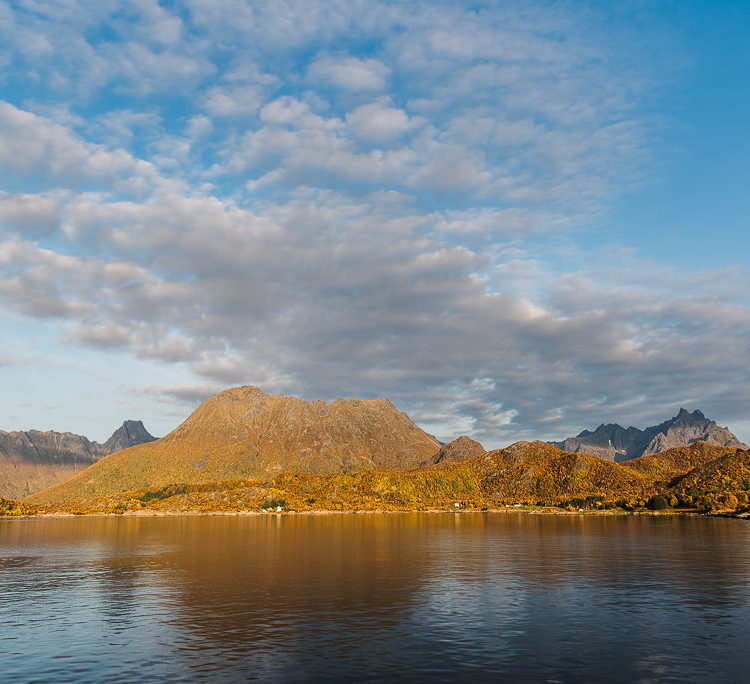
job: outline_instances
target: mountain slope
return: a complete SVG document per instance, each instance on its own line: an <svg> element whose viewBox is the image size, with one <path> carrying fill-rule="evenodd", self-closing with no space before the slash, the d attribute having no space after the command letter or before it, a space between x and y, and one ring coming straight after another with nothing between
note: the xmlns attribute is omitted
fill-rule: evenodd
<svg viewBox="0 0 750 684"><path fill-rule="evenodd" d="M695 468L683 476L675 485L676 490L684 492L694 489L709 491L744 492L750 492L750 450L732 449L718 458Z"/></svg>
<svg viewBox="0 0 750 684"><path fill-rule="evenodd" d="M459 436L459 437L441 446L438 452L430 457L423 465L432 465L449 461L454 462L461 462L484 454L485 450L480 443L466 436Z"/></svg>
<svg viewBox="0 0 750 684"><path fill-rule="evenodd" d="M517 443L503 449L487 452L483 458L485 470L490 472L486 479L486 486L494 491L497 499L552 503L568 497L596 495L611 496L645 491L650 486L650 480L642 474L602 458L584 453L571 453L563 451L551 444L536 441Z"/></svg>
<svg viewBox="0 0 750 684"><path fill-rule="evenodd" d="M0 431L0 496L11 498L23 497L67 480L115 450L154 440L140 421L127 421L102 445L81 435L51 431L18 431L10 432Z"/></svg>
<svg viewBox="0 0 750 684"><path fill-rule="evenodd" d="M338 399L330 403L266 394L256 387L241 387L224 391L206 401L174 431L162 439L118 452L98 462L65 484L47 490L31 499L37 501L64 500L119 493L141 487L154 487L177 483L195 483L250 478L285 472L329 473L362 471L369 469L406 469L416 467L439 450L440 443L420 429L403 413L396 410L388 400Z"/></svg>
<svg viewBox="0 0 750 684"><path fill-rule="evenodd" d="M600 425L595 431L584 430L578 436L551 443L559 448L572 453L587 453L612 461L620 462L660 452L675 447L682 447L700 441L713 445L740 448L748 448L725 427L720 427L698 410L690 413L683 408L679 411L678 415L656 426L647 427L643 430L633 427L624 428L617 424Z"/></svg>
<svg viewBox="0 0 750 684"><path fill-rule="evenodd" d="M728 447L702 442L695 442L687 446L681 447L674 447L664 451L640 457L626 461L623 466L647 476L658 480L671 479L684 475L695 469L703 468L712 462L738 450L736 447Z"/></svg>

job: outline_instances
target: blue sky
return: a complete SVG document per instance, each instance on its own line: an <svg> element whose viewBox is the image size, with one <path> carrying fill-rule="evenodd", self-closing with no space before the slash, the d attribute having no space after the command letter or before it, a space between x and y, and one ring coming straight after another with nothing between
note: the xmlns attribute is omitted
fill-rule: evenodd
<svg viewBox="0 0 750 684"><path fill-rule="evenodd" d="M125 418L141 418L155 435L169 432L204 398L230 385L255 384L267 391L311 398L386 397L443 440L465 432L493 447L519 439L559 438L610 420L644 427L675 414L680 407L699 408L750 441L748 254L750 74L750 8L743 2L504 2L500 3L260 2L193 0L177 3L64 1L0 3L0 327L0 429L66 429L104 440Z"/></svg>

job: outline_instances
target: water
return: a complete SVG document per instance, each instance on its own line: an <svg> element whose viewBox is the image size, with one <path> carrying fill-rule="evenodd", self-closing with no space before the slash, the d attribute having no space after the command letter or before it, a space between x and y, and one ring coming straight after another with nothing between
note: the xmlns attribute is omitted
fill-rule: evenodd
<svg viewBox="0 0 750 684"><path fill-rule="evenodd" d="M745 681L750 661L750 523L738 520L573 516L506 514L373 514L310 516L35 519L0 521L0 678L4 681L232 681L252 679L279 681L461 681L564 682Z"/></svg>

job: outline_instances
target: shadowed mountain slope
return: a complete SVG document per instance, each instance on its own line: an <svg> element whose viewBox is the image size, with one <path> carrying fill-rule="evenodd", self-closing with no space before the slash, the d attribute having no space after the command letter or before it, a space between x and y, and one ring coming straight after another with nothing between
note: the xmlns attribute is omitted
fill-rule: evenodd
<svg viewBox="0 0 750 684"><path fill-rule="evenodd" d="M267 394L256 387L241 387L222 392L206 401L174 431L162 439L112 454L68 482L34 496L35 501L64 500L119 493L137 488L261 477L280 472L334 473L363 471L369 469L409 469L417 466L440 449L439 442L416 426L405 413L399 412L387 399L365 400L306 401L298 398Z"/></svg>
<svg viewBox="0 0 750 684"><path fill-rule="evenodd" d="M719 426L698 410L691 413L681 408L678 415L658 425L649 427L643 430L633 427L624 428L617 424L600 425L594 432L584 430L578 436L552 443L559 448L574 453L586 453L598 456L607 460L619 462L661 452L674 447L682 447L700 441L713 445L740 448L747 448L728 428Z"/></svg>
<svg viewBox="0 0 750 684"><path fill-rule="evenodd" d="M124 423L103 445L77 434L35 430L10 432L0 431L0 496L15 498L27 496L55 484L64 482L110 453L120 449L154 440L140 421L128 421Z"/></svg>

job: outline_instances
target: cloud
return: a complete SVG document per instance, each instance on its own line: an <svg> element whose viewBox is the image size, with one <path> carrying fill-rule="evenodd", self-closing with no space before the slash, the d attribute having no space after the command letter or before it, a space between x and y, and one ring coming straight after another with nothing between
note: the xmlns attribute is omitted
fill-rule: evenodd
<svg viewBox="0 0 750 684"><path fill-rule="evenodd" d="M60 219L60 202L58 198L39 195L18 193L4 196L0 193L0 231L17 232L34 237L42 237L55 231L59 227Z"/></svg>
<svg viewBox="0 0 750 684"><path fill-rule="evenodd" d="M388 143L405 134L413 125L408 116L403 110L389 106L387 101L379 101L360 106L345 116L348 125L356 137L366 142L379 143Z"/></svg>
<svg viewBox="0 0 750 684"><path fill-rule="evenodd" d="M76 187L82 182L100 184L134 172L135 161L130 154L121 149L109 150L103 146L87 143L79 139L67 128L47 119L17 108L6 102L0 102L0 177L12 186L21 178L34 178L36 182L43 181L57 187Z"/></svg>
<svg viewBox="0 0 750 684"><path fill-rule="evenodd" d="M420 217L404 220L402 203L384 204L382 197L356 201L327 193L267 207L267 216L256 217L210 199L172 198L167 205L99 206L100 216L120 217L117 233L132 238L126 243L104 232L108 249L122 250L120 262L62 256L26 243L5 243L0 251L3 285L0 291L8 305L34 316L64 316L67 340L100 348L126 350L139 357L189 365L196 375L212 380L211 388L245 383L307 396L389 396L444 438L465 430L493 445L512 437L554 437L600 419L607 410L619 413L611 418L646 424L656 405L670 407L694 396L715 397L715 406L723 407L720 388L726 382L741 394L733 380L747 353L749 311L741 305L721 305L721 290L700 299L682 297L680 278L665 276L658 301L645 297L631 275L644 267L633 261L628 272L605 288L596 274L551 278L542 296L535 299L492 290L483 274L496 273L490 255L423 235ZM509 282L524 276L517 250L508 250L501 262ZM159 226L159 232L138 237L139 226ZM703 277L712 284L726 278L725 272ZM648 397L642 405L627 404L634 397ZM145 267L127 260L137 253ZM103 225L94 221L80 236Z"/></svg>
<svg viewBox="0 0 750 684"><path fill-rule="evenodd" d="M218 385L181 385L179 386L146 386L129 390L135 394L142 395L153 396L159 401L172 404L176 402L181 405L195 406L225 388Z"/></svg>
<svg viewBox="0 0 750 684"><path fill-rule="evenodd" d="M308 77L312 80L326 86L331 85L344 90L357 92L372 91L384 91L390 68L373 58L362 59L351 56L337 56L324 54L318 57L311 65L308 71Z"/></svg>

